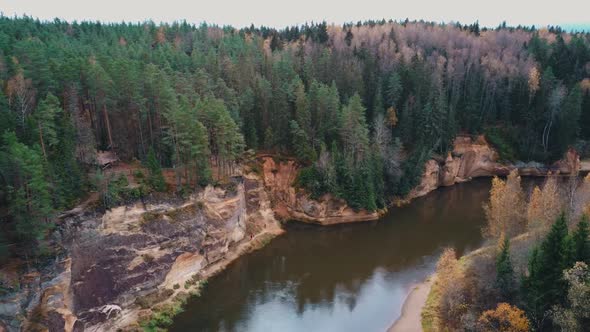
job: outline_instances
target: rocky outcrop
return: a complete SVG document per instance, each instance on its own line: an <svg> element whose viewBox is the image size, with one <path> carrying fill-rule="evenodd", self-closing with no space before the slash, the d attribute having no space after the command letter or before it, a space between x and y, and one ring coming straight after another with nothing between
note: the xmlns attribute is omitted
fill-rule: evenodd
<svg viewBox="0 0 590 332"><path fill-rule="evenodd" d="M62 245L64 254L45 271L30 273L21 278L21 290L0 301L0 319L8 331L27 330L71 331L113 331L119 328L136 325L140 316L148 316L152 306L172 299L181 292L188 292L193 285L191 281L204 278L220 270L229 262L252 248L258 237L272 236L283 232L270 210L270 202L260 179L253 174L234 179L234 184L225 189L209 187L186 200L172 198L167 201L160 200L144 204L140 202L131 205L116 207L104 213L89 210L79 213L65 214L53 241Z"/></svg>
<svg viewBox="0 0 590 332"><path fill-rule="evenodd" d="M577 173L581 168L580 156L571 148L565 153L564 158L549 166L533 162L529 163L500 163L498 154L492 146L487 142L483 136L472 137L466 136L458 136L453 142L453 151L448 154L445 159L431 159L426 162L424 172L420 184L413 189L406 197L406 201L423 196L441 186L450 186L456 183L464 182L479 177L505 176L516 168L521 176L545 176L550 173L568 174Z"/></svg>
<svg viewBox="0 0 590 332"><path fill-rule="evenodd" d="M345 201L332 195L328 194L324 195L317 200L313 199L302 189L298 189L294 185L299 169L298 163L292 159L275 160L272 156L260 156L265 187L272 197L273 205L273 209L277 217L283 220L293 220L324 225L358 222L378 219L384 211L369 212L365 210L356 211L349 207Z"/></svg>

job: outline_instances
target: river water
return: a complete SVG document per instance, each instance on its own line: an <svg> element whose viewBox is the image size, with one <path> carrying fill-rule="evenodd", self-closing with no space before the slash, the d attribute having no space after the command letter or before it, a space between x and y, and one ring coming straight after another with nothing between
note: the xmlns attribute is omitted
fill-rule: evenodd
<svg viewBox="0 0 590 332"><path fill-rule="evenodd" d="M454 247L460 254L476 249L482 244L481 229L484 223L483 203L488 199L490 182L488 178L437 190L401 208L394 208L380 221L330 227L290 224L285 235L275 239L262 249L240 258L217 276L211 278L200 297L189 300L185 311L175 318L171 331L323 331L385 331L400 315L402 305L413 284L421 281L434 271L436 262L444 247Z"/></svg>

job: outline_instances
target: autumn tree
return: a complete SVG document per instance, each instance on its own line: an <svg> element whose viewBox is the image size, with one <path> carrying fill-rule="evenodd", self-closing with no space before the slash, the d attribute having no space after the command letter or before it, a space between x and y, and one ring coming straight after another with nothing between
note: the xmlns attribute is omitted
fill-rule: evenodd
<svg viewBox="0 0 590 332"><path fill-rule="evenodd" d="M556 176L548 176L542 188L535 186L532 193L527 206L527 226L528 230L538 235L542 236L547 233L551 226L563 209L563 202L560 194Z"/></svg>
<svg viewBox="0 0 590 332"><path fill-rule="evenodd" d="M526 332L530 331L530 324L524 311L514 306L507 303L499 303L496 309L484 311L478 320L479 330L489 332L501 331L504 332Z"/></svg>
<svg viewBox="0 0 590 332"><path fill-rule="evenodd" d="M490 192L490 196L489 203L484 205L487 222L487 226L483 232L489 237L496 238L503 234L509 238L523 231L525 226L525 203L520 181L520 177L517 170L513 170L508 176L506 180L502 180L496 177L492 181L492 188Z"/></svg>
<svg viewBox="0 0 590 332"><path fill-rule="evenodd" d="M572 218L576 219L581 217L582 215L590 213L590 174L586 175L579 185L575 189L574 194L572 198L572 204L570 213Z"/></svg>
<svg viewBox="0 0 590 332"><path fill-rule="evenodd" d="M464 287L465 287L463 270L458 261L454 250L447 248L440 257L436 269L436 275L437 277L435 286L440 295L436 308L437 318L441 326L452 329L460 327L461 316L467 312L470 300L465 296Z"/></svg>

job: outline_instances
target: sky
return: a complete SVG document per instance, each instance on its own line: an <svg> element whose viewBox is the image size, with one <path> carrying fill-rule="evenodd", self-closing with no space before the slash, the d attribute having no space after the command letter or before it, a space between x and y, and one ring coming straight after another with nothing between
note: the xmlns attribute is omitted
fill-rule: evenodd
<svg viewBox="0 0 590 332"><path fill-rule="evenodd" d="M158 22L170 22L182 20L196 24L204 22L222 25L231 25L238 28L253 24L257 26L262 25L279 28L311 22L325 21L338 24L370 19L423 19L429 21L470 23L479 21L482 26L495 27L505 20L510 25L533 25L537 26L556 25L583 26L590 27L590 0L396 0L328 0L292 0L288 1L268 0L165 0L158 1L148 0L0 0L0 11L6 16L27 15L46 20L52 20L56 17L70 21L97 20L108 22L142 22L148 20Z"/></svg>

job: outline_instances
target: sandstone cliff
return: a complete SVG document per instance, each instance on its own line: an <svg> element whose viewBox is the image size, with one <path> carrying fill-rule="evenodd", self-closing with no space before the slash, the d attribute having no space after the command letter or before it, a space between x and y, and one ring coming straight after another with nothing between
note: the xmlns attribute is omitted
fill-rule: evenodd
<svg viewBox="0 0 590 332"><path fill-rule="evenodd" d="M269 238L282 232L270 208L270 201L258 176L248 175L242 178L236 178L233 186L226 190L210 187L187 200L172 200L116 207L104 213L88 210L70 214L61 221L53 240L63 245L63 252L55 262L42 271L31 272L20 279L21 290L0 301L0 319L7 330L92 331L112 331L122 327L136 326L140 317L149 317L152 306L172 300L182 292L189 292L196 282L218 271L242 253L251 250L257 241L267 242Z"/></svg>
<svg viewBox="0 0 590 332"><path fill-rule="evenodd" d="M520 176L545 176L550 173L571 174L580 170L581 165L579 156L572 148L565 153L564 158L549 166L537 163L499 163L499 155L483 136L478 136L474 138L466 136L458 136L453 143L453 149L444 160L431 159L426 162L424 172L420 184L413 189L406 197L406 201L423 196L441 186L448 186L458 183L468 181L474 178L481 177L504 176L514 169L518 169Z"/></svg>
<svg viewBox="0 0 590 332"><path fill-rule="evenodd" d="M308 193L303 190L293 187L298 173L299 167L296 161L292 159L277 161L270 156L261 156L260 158L265 186L269 192L273 199L273 208L277 217L283 220L293 220L324 225L358 222L378 219L383 213L383 211L370 212L364 210L356 211L349 207L345 201L332 195L327 194L316 200L310 198Z"/></svg>

